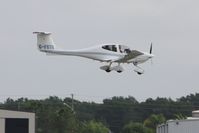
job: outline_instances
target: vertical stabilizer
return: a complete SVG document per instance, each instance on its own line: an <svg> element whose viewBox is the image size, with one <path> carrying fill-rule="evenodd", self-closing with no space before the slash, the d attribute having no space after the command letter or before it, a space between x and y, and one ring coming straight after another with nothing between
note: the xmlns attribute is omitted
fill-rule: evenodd
<svg viewBox="0 0 199 133"><path fill-rule="evenodd" d="M49 32L33 32L33 34L37 34L37 45L39 50L42 51L51 51L55 49L55 45L51 36L51 33Z"/></svg>

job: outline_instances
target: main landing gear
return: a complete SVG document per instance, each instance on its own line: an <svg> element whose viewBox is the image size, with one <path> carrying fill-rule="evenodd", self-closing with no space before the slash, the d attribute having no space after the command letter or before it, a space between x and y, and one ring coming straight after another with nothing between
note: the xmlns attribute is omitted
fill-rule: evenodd
<svg viewBox="0 0 199 133"><path fill-rule="evenodd" d="M109 69L104 70L107 72L111 72L111 70Z"/></svg>
<svg viewBox="0 0 199 133"><path fill-rule="evenodd" d="M107 72L108 73L114 70L115 71L119 73L122 73L124 70L122 66L121 66L119 62L117 66L110 66L112 65L112 61L109 65L102 66L99 68ZM133 70L139 75L140 75L144 74L144 70L140 67L136 64L138 63L133 63L136 68Z"/></svg>
<svg viewBox="0 0 199 133"><path fill-rule="evenodd" d="M101 66L100 68L101 70L105 70L107 72L111 72L111 64L113 63L108 64L110 65Z"/></svg>
<svg viewBox="0 0 199 133"><path fill-rule="evenodd" d="M138 75L142 75L144 73L138 72L137 73Z"/></svg>
<svg viewBox="0 0 199 133"><path fill-rule="evenodd" d="M119 66L121 65L119 64L116 66L111 67L112 63L108 64L110 65L107 65L100 67L100 69L105 70L107 72L111 72L113 70L119 73L123 72L124 71L123 67Z"/></svg>
<svg viewBox="0 0 199 133"><path fill-rule="evenodd" d="M117 70L118 73L122 73L124 71L122 70Z"/></svg>

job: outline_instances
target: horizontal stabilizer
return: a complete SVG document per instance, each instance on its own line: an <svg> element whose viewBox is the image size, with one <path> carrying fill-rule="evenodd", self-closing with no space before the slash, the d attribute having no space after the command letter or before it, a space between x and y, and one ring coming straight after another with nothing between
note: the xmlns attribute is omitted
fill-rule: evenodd
<svg viewBox="0 0 199 133"><path fill-rule="evenodd" d="M50 35L52 33L48 32L33 32L33 34L39 34Z"/></svg>

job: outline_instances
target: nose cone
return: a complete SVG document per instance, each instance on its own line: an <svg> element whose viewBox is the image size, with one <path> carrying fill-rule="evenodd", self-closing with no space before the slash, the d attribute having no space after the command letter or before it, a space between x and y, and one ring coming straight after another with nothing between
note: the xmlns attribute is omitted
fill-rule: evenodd
<svg viewBox="0 0 199 133"><path fill-rule="evenodd" d="M150 53L149 58L152 58L156 55L151 54Z"/></svg>

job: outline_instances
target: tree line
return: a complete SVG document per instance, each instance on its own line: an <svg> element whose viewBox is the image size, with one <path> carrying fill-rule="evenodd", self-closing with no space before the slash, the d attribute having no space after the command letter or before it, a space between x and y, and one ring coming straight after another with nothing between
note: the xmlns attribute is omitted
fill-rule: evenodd
<svg viewBox="0 0 199 133"><path fill-rule="evenodd" d="M73 100L74 111L71 107L72 99L67 97L63 99L56 96L51 96L45 99L40 100L36 100L25 98L20 98L16 100L9 98L4 102L0 104L1 109L16 110L22 111L33 112L36 114L36 132L39 133L112 133L154 133L157 125L164 122L169 119L182 119L187 117L185 116L191 116L191 111L199 109L199 93L195 93L174 100L170 98L162 98L158 97L155 99L149 98L142 102L138 102L133 96L125 97L113 97L109 99L104 99L102 103L86 102L82 102L77 100Z"/></svg>

